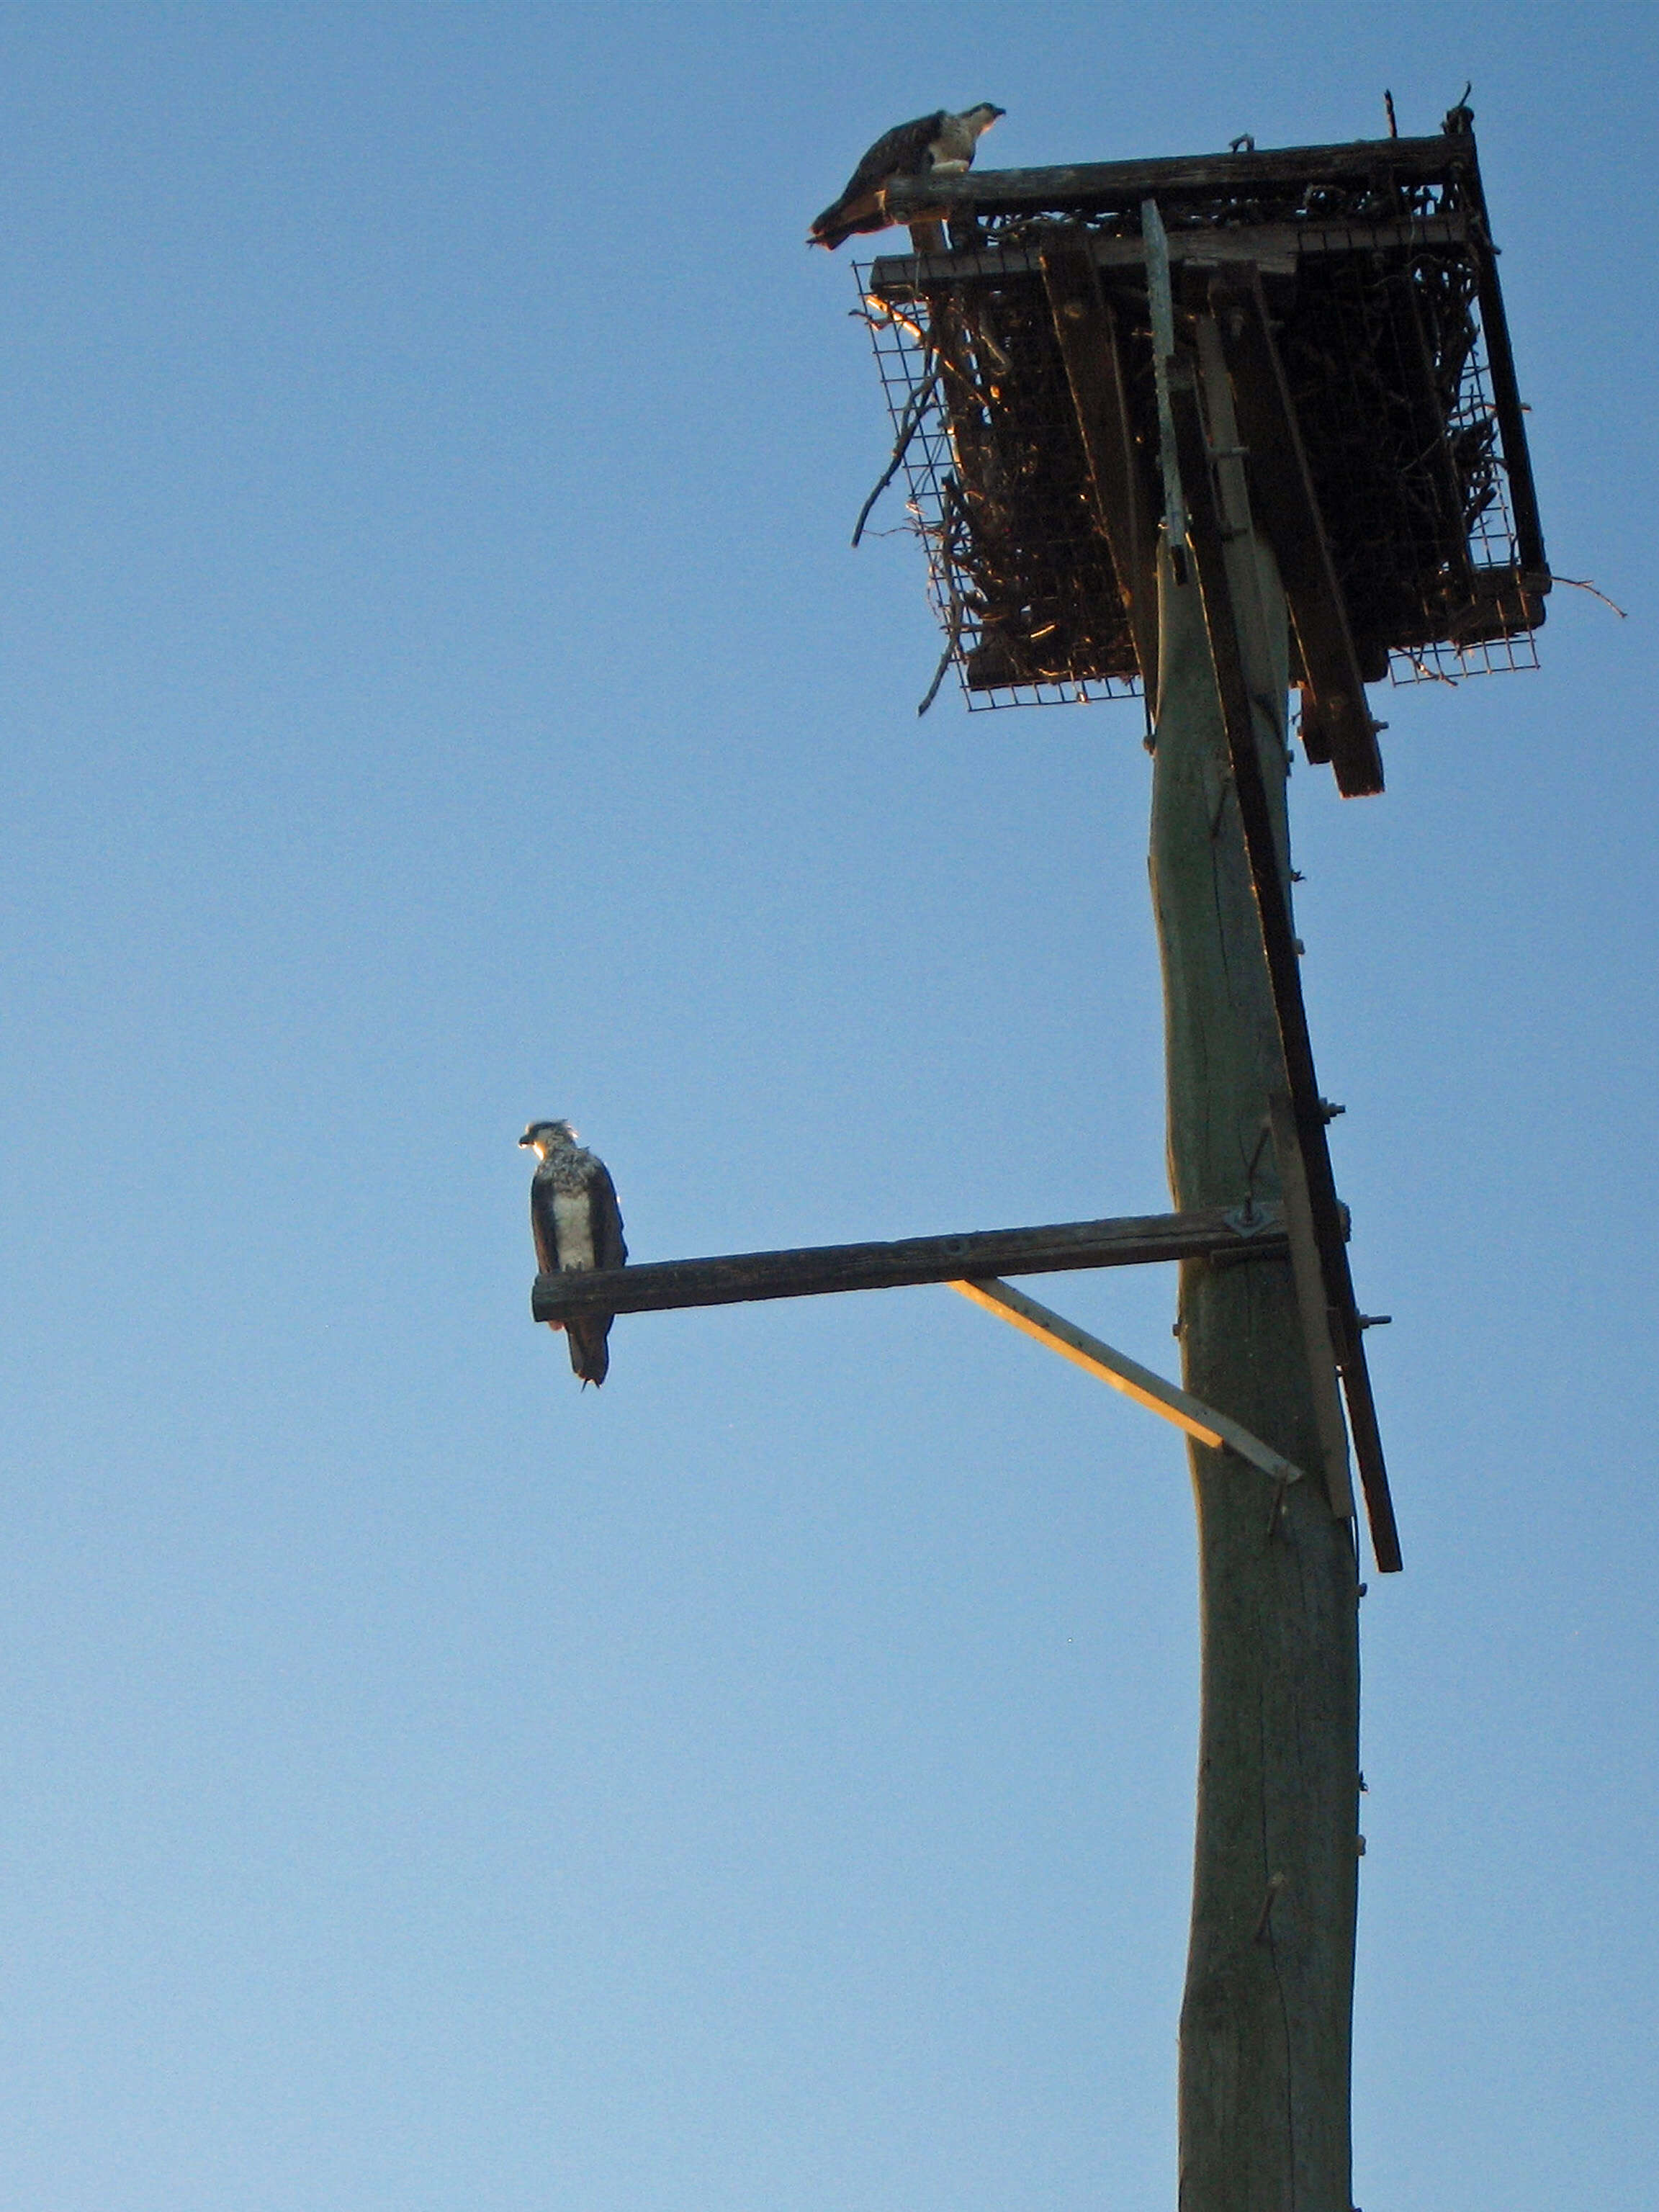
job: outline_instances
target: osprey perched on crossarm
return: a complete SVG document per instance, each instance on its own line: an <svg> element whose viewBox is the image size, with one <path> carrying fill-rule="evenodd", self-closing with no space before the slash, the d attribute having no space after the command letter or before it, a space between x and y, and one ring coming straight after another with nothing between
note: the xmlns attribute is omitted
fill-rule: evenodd
<svg viewBox="0 0 1659 2212"><path fill-rule="evenodd" d="M961 173L971 166L978 137L1006 111L991 103L981 103L957 115L942 110L900 125L883 135L863 157L840 197L813 222L808 241L834 250L850 235L879 230L891 223L884 205L885 189L896 180L933 173Z"/></svg>
<svg viewBox="0 0 1659 2212"><path fill-rule="evenodd" d="M628 1260L621 1217L611 1174L595 1154L580 1146L575 1131L566 1120L531 1123L518 1143L536 1152L539 1162L531 1186L531 1219L538 1262L543 1273L621 1267ZM572 1369L584 1383L603 1384L608 1370L608 1340L612 1317L604 1314L549 1326L567 1333Z"/></svg>

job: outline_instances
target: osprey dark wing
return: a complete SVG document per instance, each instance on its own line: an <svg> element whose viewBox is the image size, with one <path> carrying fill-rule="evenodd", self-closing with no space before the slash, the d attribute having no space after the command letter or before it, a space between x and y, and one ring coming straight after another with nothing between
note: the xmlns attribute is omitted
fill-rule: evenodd
<svg viewBox="0 0 1659 2212"><path fill-rule="evenodd" d="M948 120L948 111L941 110L894 127L878 138L860 160L842 196L843 201L887 182L890 178L923 173L930 163L930 149Z"/></svg>
<svg viewBox="0 0 1659 2212"><path fill-rule="evenodd" d="M538 1174L532 1178L530 1204L531 1221L538 1269L544 1273L557 1272L560 1265L557 1249L556 1227L553 1210L553 1194L551 1182Z"/></svg>
<svg viewBox="0 0 1659 2212"><path fill-rule="evenodd" d="M623 1225L611 1177L602 1162L595 1161L597 1172L592 1180L592 1234L595 1267L601 1269L618 1268L626 1263L628 1255L623 1236Z"/></svg>
<svg viewBox="0 0 1659 2212"><path fill-rule="evenodd" d="M601 1270L625 1264L627 1256L622 1220L611 1178L603 1163L592 1152L582 1151L576 1155L581 1164L582 1188L578 1205L586 1201L586 1247L592 1258L577 1261ZM570 1320L565 1326L573 1370L584 1382L602 1383L608 1371L608 1340L612 1316L603 1315Z"/></svg>
<svg viewBox="0 0 1659 2212"><path fill-rule="evenodd" d="M899 125L884 134L862 157L838 199L817 217L811 228L811 240L833 249L852 234L886 228L888 221L880 205L882 189L896 177L923 174L932 163L931 149L948 120L948 111L941 110Z"/></svg>

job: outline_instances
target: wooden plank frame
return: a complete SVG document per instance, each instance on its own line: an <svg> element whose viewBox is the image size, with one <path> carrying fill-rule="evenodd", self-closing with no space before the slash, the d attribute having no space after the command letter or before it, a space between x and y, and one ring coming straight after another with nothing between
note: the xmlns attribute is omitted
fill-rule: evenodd
<svg viewBox="0 0 1659 2212"><path fill-rule="evenodd" d="M1060 205L1085 209L1136 204L1150 193L1164 201L1187 192L1203 194L1273 185L1375 183L1381 187L1438 181L1451 169L1473 172L1475 145L1471 133L1450 133L1427 137L1359 141L1328 145L1002 171L987 170L896 181L888 187L884 204L895 222L908 222L918 213L1036 214Z"/></svg>
<svg viewBox="0 0 1659 2212"><path fill-rule="evenodd" d="M1167 365L1170 397L1191 539L1283 1054L1296 1138L1304 1171L1327 1304L1378 1571L1397 1572L1403 1564L1346 1251L1342 1212L1337 1199L1302 990L1297 948L1261 767L1229 580L1212 457L1200 406L1195 372L1190 362L1176 356Z"/></svg>
<svg viewBox="0 0 1659 2212"><path fill-rule="evenodd" d="M1304 260L1352 250L1351 229L1282 223L1174 231L1168 235L1171 264L1251 264L1267 275L1291 276ZM881 300L914 299L934 284L1006 281L1009 276L1040 273L1048 246L994 245L950 252L879 256L870 264L868 291ZM1439 245L1468 246L1471 234L1469 219L1461 212L1401 222L1366 225L1366 240L1381 249ZM1145 267L1145 245L1139 236L1110 234L1079 228L1073 231L1097 269L1109 276L1131 276Z"/></svg>
<svg viewBox="0 0 1659 2212"><path fill-rule="evenodd" d="M531 1297L534 1321L560 1323L590 1315L660 1310L976 1279L1203 1258L1212 1261L1283 1255L1288 1248L1282 1206L1257 1202L1250 1206L869 1243L810 1248L633 1265L617 1270L538 1273Z"/></svg>

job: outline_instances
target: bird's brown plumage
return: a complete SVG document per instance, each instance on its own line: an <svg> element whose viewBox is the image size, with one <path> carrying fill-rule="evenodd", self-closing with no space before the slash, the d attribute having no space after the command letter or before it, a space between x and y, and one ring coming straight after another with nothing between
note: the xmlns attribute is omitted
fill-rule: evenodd
<svg viewBox="0 0 1659 2212"><path fill-rule="evenodd" d="M976 140L1005 111L991 103L982 103L958 115L942 109L897 126L878 139L861 159L841 195L813 221L808 240L833 250L851 235L879 230L890 225L884 204L885 188L899 179L924 175L937 167L957 171L971 165Z"/></svg>

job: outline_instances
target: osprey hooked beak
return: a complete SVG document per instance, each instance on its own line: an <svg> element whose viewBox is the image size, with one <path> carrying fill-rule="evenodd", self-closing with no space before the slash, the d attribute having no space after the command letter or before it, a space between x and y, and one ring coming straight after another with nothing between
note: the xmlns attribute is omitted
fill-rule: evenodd
<svg viewBox="0 0 1659 2212"><path fill-rule="evenodd" d="M544 1145L550 1140L563 1139L574 1143L577 1141L577 1133L568 1121L539 1121L529 1125L518 1142L519 1147L535 1151L539 1157L545 1158Z"/></svg>

